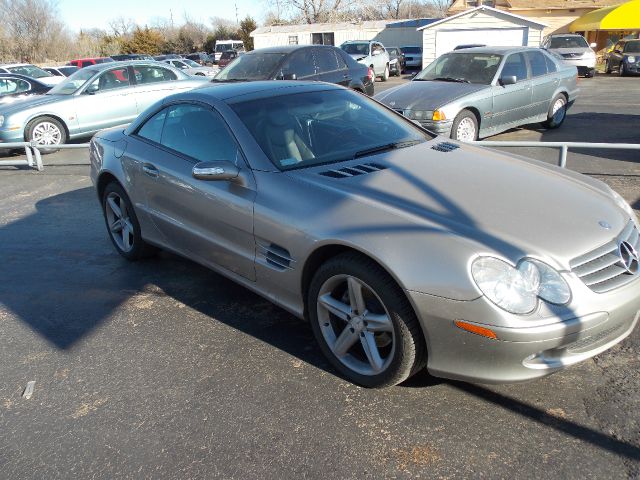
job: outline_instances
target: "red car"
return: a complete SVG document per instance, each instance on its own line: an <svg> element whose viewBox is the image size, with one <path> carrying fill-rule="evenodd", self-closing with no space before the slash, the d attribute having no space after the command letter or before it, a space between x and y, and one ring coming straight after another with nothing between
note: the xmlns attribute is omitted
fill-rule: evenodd
<svg viewBox="0 0 640 480"><path fill-rule="evenodd" d="M223 68L240 55L244 53L236 50L227 50L221 54L221 56L218 62L218 67Z"/></svg>
<svg viewBox="0 0 640 480"><path fill-rule="evenodd" d="M78 68L82 68L93 65L110 62L114 62L113 58L107 57L97 57L93 58L88 58L72 60L67 64L70 65L77 66Z"/></svg>

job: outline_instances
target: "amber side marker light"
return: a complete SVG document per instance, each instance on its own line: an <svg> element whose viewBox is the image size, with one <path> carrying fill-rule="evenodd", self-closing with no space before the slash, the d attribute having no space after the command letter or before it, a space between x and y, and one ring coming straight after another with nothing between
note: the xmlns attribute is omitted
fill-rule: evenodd
<svg viewBox="0 0 640 480"><path fill-rule="evenodd" d="M497 339L497 335L490 329L471 324L463 321L458 320L454 322L456 326L462 329L478 335L486 337L492 339Z"/></svg>

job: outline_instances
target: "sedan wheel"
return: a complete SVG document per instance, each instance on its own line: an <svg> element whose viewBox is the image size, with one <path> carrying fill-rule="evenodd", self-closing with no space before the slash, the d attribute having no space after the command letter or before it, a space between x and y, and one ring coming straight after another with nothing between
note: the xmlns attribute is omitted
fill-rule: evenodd
<svg viewBox="0 0 640 480"><path fill-rule="evenodd" d="M105 189L103 195L103 209L107 228L112 242L120 254L128 260L136 260L144 257L154 252L154 248L142 240L140 227L132 205L128 197L119 184L112 182Z"/></svg>
<svg viewBox="0 0 640 480"><path fill-rule="evenodd" d="M424 365L424 340L416 318L403 293L389 276L375 263L359 255L343 254L331 260L321 267L314 277L310 290L309 303L309 313L313 331L323 352L335 367L349 380L367 387L385 387L402 382Z"/></svg>
<svg viewBox="0 0 640 480"><path fill-rule="evenodd" d="M383 75L381 78L382 81L385 82L389 79L390 74L389 73L389 66L387 65L386 64L385 69Z"/></svg>
<svg viewBox="0 0 640 480"><path fill-rule="evenodd" d="M463 110L455 119L452 126L451 137L456 140L467 142L475 141L478 137L478 125L477 120L474 114L467 110Z"/></svg>
<svg viewBox="0 0 640 480"><path fill-rule="evenodd" d="M34 120L27 125L26 132L26 137L27 141L30 141L42 146L54 146L66 143L66 130L60 122L54 118L48 117L41 117ZM42 153L49 153L54 150L45 151Z"/></svg>
<svg viewBox="0 0 640 480"><path fill-rule="evenodd" d="M626 76L626 68L624 62L621 62L619 65L619 75L622 77Z"/></svg>
<svg viewBox="0 0 640 480"><path fill-rule="evenodd" d="M561 94L556 96L552 102L550 109L548 113L548 120L543 124L548 128L558 128L564 121L566 116L567 102L566 97Z"/></svg>

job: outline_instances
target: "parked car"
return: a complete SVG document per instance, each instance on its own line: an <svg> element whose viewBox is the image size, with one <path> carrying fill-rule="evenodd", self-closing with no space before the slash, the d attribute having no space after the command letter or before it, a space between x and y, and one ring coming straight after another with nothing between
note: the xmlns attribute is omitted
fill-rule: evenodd
<svg viewBox="0 0 640 480"><path fill-rule="evenodd" d="M351 57L341 50L332 46L310 45L290 45L260 49L251 51L239 57L219 72L212 82L230 82L254 80L313 80L339 84L370 95L374 93L373 74L371 69L354 61Z"/></svg>
<svg viewBox="0 0 640 480"><path fill-rule="evenodd" d="M390 60L389 63L390 75L395 76L399 76L404 72L406 67L404 55L398 47L388 47L386 49L389 55Z"/></svg>
<svg viewBox="0 0 640 480"><path fill-rule="evenodd" d="M558 55L563 58L564 62L577 68L579 74L589 78L595 76L596 54L593 48L596 48L596 43L588 44L584 37L578 34L555 34L545 37L541 46L545 49Z"/></svg>
<svg viewBox="0 0 640 480"><path fill-rule="evenodd" d="M477 47L450 52L439 57L416 76L411 82L379 93L375 98L391 108L435 132L458 140L471 141L526 124L541 122L548 128L557 128L564 122L567 110L575 100L578 93L576 68L565 64L554 56L539 48L517 47Z"/></svg>
<svg viewBox="0 0 640 480"><path fill-rule="evenodd" d="M75 66L57 66L55 67L43 67L43 69L54 76L63 77L68 77L80 69Z"/></svg>
<svg viewBox="0 0 640 480"><path fill-rule="evenodd" d="M145 54L120 54L116 55L112 55L110 58L111 58L115 61L139 60L154 60L154 59L151 55Z"/></svg>
<svg viewBox="0 0 640 480"><path fill-rule="evenodd" d="M181 55L177 54L161 54L163 55L158 55L153 57L154 60L159 61L163 61L169 59L181 59L185 58Z"/></svg>
<svg viewBox="0 0 640 480"><path fill-rule="evenodd" d="M606 72L611 73L616 69L621 77L630 74L640 74L640 39L638 40L619 40L614 46L607 59L606 66Z"/></svg>
<svg viewBox="0 0 640 480"><path fill-rule="evenodd" d="M196 63L200 66L212 65L213 63L209 55L205 52L198 52L196 53L192 53L185 56L185 58L190 60Z"/></svg>
<svg viewBox="0 0 640 480"><path fill-rule="evenodd" d="M49 91L52 87L37 80L30 77L18 74L8 73L0 73L0 106L11 103L21 99L36 95L41 95Z"/></svg>
<svg viewBox="0 0 640 480"><path fill-rule="evenodd" d="M340 48L358 62L372 69L375 77L379 77L383 81L388 80L390 73L390 68L389 64L390 60L389 54L381 43L373 41L348 41L342 44Z"/></svg>
<svg viewBox="0 0 640 480"><path fill-rule="evenodd" d="M418 46L403 46L399 48L405 56L406 69L415 69L422 70L422 48Z"/></svg>
<svg viewBox="0 0 640 480"><path fill-rule="evenodd" d="M0 66L0 73L10 73L23 75L37 80L49 86L53 86L63 81L63 78L57 77L42 69L31 64L4 64Z"/></svg>
<svg viewBox="0 0 640 480"><path fill-rule="evenodd" d="M68 64L69 65L77 66L79 68L84 68L89 66L98 65L105 63L110 63L115 61L110 57L97 57L93 58L88 58L71 60Z"/></svg>
<svg viewBox="0 0 640 480"><path fill-rule="evenodd" d="M239 40L218 40L215 45L214 56L214 61L216 64L220 60L222 53L228 50L244 51L245 48L243 42Z"/></svg>
<svg viewBox="0 0 640 480"><path fill-rule="evenodd" d="M212 77L216 75L219 71L219 69L200 65L194 61L189 59L169 59L162 61L177 68L190 75Z"/></svg>
<svg viewBox="0 0 640 480"><path fill-rule="evenodd" d="M437 137L361 94L334 85L304 82L245 82L203 88L173 96L155 104L126 129L101 130L91 141L90 174L103 210L107 233L116 251L128 260L139 260L160 246L219 272L309 322L321 351L336 369L349 380L370 388L398 384L425 367L435 376L475 382L502 383L529 380L548 375L607 350L627 337L638 323L640 304L639 229L633 209L602 181L548 164Z"/></svg>
<svg viewBox="0 0 640 480"><path fill-rule="evenodd" d="M168 65L161 65L155 62L134 62L98 65L83 68L53 88L45 95L23 100L12 105L0 107L0 142L12 142L31 141L47 146L63 144L70 139L91 136L100 129L128 124L141 112L154 102L172 93L203 85L203 80L195 79Z"/></svg>
<svg viewBox="0 0 640 480"><path fill-rule="evenodd" d="M223 68L233 61L237 57L245 53L245 52L241 51L231 50L227 50L222 53L218 62L218 67Z"/></svg>

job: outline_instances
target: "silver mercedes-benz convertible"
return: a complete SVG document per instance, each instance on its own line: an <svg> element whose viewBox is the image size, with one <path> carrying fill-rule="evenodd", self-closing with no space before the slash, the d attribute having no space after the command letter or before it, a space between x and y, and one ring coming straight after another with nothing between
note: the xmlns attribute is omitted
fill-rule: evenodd
<svg viewBox="0 0 640 480"><path fill-rule="evenodd" d="M309 322L322 352L342 375L368 388L395 385L425 367L435 376L481 382L515 382L541 377L600 353L628 336L640 318L639 230L634 212L622 198L600 181L550 165L438 137L366 96L331 84L295 82L251 82L210 86L171 96L149 108L127 128L99 132L91 142L91 175L104 212L107 230L116 250L128 260L137 260L162 247L216 270Z"/></svg>

